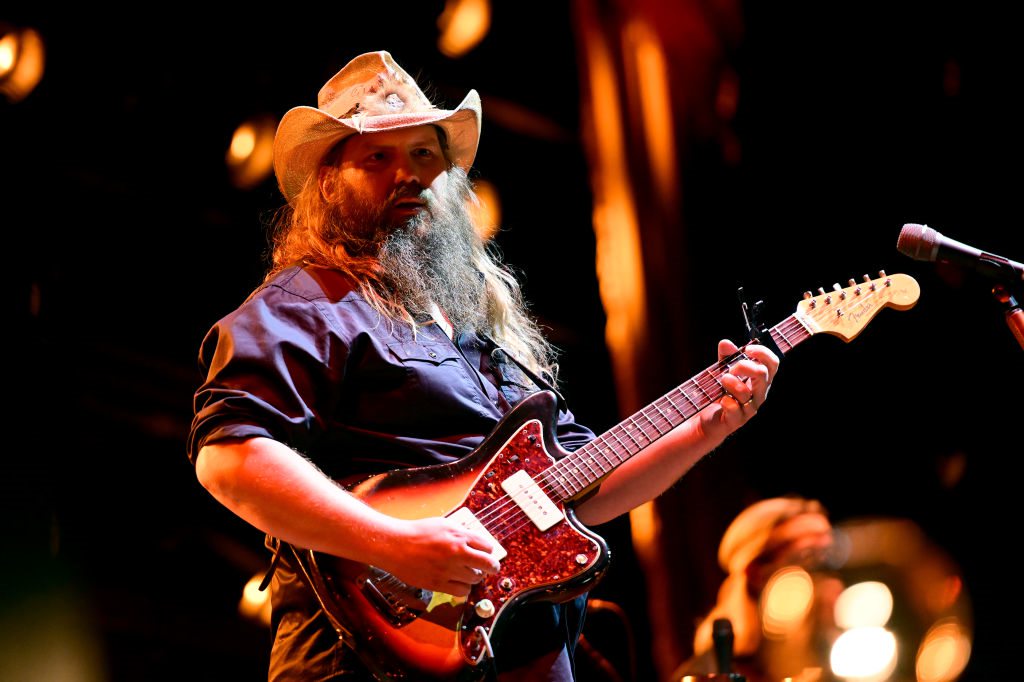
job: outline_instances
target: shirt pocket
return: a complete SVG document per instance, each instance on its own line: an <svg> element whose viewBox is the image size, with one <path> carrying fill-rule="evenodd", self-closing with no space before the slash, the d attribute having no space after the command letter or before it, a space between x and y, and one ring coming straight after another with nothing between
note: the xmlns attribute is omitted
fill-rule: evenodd
<svg viewBox="0 0 1024 682"><path fill-rule="evenodd" d="M403 364L426 363L437 366L447 363L458 363L458 352L452 347L446 344L417 341L410 341L406 342L388 343L388 350Z"/></svg>

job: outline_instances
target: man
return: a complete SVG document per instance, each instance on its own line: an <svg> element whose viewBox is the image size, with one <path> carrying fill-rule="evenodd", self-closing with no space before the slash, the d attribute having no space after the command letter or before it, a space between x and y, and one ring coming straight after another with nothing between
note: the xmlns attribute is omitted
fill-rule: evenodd
<svg viewBox="0 0 1024 682"><path fill-rule="evenodd" d="M817 682L834 679L828 670L829 647L839 632L833 619L834 602L843 588L834 570L837 557L832 526L825 508L817 500L788 496L764 499L743 509L728 526L719 545L718 562L727 575L720 587L716 604L697 628L694 639L694 655L669 676L669 682L678 682L686 677L719 672L718 655L713 640L714 623L720 619L729 620L732 634L732 671L743 675L748 682L774 682L789 678L797 682ZM781 589L785 606L773 608L786 616L771 615L773 604L778 604L778 595L770 605L765 599L766 588L774 579L791 575L790 585L808 586L805 580L812 580L813 590Z"/></svg>
<svg viewBox="0 0 1024 682"><path fill-rule="evenodd" d="M487 250L467 216L465 202L473 197L466 174L476 154L481 118L479 97L474 90L453 110L437 109L387 52L357 56L320 89L317 108L297 106L283 117L275 137L275 173L288 204L275 237L272 267L263 285L209 332L200 353L208 377L197 393L189 451L201 483L225 506L268 535L268 545L286 544L375 566L400 581L455 598L465 597L474 585L499 570L498 548L492 537L443 516L400 520L376 510L333 482L353 475L454 461L472 452L516 402L554 381L553 352L524 308L516 281ZM752 346L721 382L729 394L616 470L576 510L585 524L603 523L658 495L753 414L764 400L779 360L764 347ZM274 643L270 679L328 679L361 668L356 656L343 646L292 555L279 553L272 581ZM558 606L542 603L523 606L511 619L507 636L494 643L494 661L504 680L572 680L572 653L582 620L582 600ZM571 452L594 437L562 408L556 428L560 445ZM723 340L719 355L731 354L736 346Z"/></svg>

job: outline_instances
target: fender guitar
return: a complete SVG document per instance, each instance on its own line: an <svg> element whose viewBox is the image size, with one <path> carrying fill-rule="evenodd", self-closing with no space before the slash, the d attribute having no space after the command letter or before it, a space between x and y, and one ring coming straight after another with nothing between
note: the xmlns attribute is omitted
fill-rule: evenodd
<svg viewBox="0 0 1024 682"><path fill-rule="evenodd" d="M501 571L474 586L467 599L458 599L406 584L375 567L316 552L292 548L337 632L379 680L472 680L482 678L489 666L480 664L493 653L491 641L499 637L508 615L521 605L534 600L565 601L591 588L602 576L610 558L605 542L576 519L570 503L601 481L609 472L726 394L718 378L743 356L743 349L704 370L573 453L562 450L555 437L556 399L550 391L538 392L521 401L471 455L450 464L398 470L343 484L351 493L381 512L406 520L447 515L488 534L502 547ZM814 334L829 333L850 342L882 308L909 309L918 301L919 284L908 275L883 273L877 278L815 296L806 293L796 312L766 332L784 354Z"/></svg>

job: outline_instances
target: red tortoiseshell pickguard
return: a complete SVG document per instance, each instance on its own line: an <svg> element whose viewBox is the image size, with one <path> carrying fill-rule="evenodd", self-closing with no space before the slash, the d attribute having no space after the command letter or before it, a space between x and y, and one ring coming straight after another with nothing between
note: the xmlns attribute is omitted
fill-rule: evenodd
<svg viewBox="0 0 1024 682"><path fill-rule="evenodd" d="M540 421L533 420L524 424L509 441L492 459L467 496L465 504L509 553L502 561L500 573L487 578L473 589L466 606L464 628L472 631L478 624L487 627L502 615L503 607L525 593L543 591L547 600L561 601L579 592L558 593L562 583L578 578L592 568L601 557L601 547L593 540L579 531L564 518L545 531L540 531L501 487L501 482L521 470L527 471L536 482L541 483L540 475L554 463L544 448ZM492 618L484 619L475 614L474 607L482 599L489 599L497 611ZM557 493L548 495L564 514L564 506L557 500ZM496 514L489 507L502 510Z"/></svg>

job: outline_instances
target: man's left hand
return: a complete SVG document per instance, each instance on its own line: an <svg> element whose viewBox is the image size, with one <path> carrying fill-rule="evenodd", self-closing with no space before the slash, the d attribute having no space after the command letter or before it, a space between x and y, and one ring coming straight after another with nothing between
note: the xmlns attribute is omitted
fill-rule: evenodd
<svg viewBox="0 0 1024 682"><path fill-rule="evenodd" d="M769 348L752 343L744 349L745 358L733 364L728 371L721 376L721 382L727 395L701 413L701 428L709 438L723 438L736 430L750 419L764 402L773 379L779 367L780 360ZM726 338L718 343L718 356L721 361L736 352L739 348Z"/></svg>

